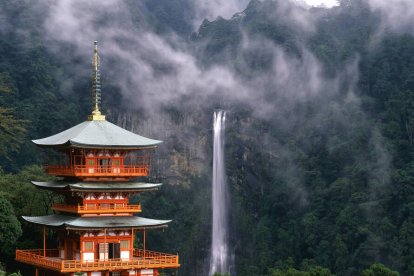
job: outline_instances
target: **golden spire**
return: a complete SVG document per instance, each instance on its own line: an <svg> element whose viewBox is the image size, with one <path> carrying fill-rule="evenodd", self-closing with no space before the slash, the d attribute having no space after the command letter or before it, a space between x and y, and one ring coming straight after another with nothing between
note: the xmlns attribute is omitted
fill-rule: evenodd
<svg viewBox="0 0 414 276"><path fill-rule="evenodd" d="M93 84L92 91L93 103L93 107L92 114L88 116L88 120L92 121L93 120L105 120L105 115L102 115L99 108L100 98L101 100L100 71L99 73L100 59L98 53L97 41L95 41L94 44L93 68Z"/></svg>

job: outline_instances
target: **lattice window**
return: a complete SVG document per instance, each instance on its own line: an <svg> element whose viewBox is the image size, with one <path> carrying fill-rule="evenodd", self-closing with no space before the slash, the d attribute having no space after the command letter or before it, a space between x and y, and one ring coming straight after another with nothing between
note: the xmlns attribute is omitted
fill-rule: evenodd
<svg viewBox="0 0 414 276"><path fill-rule="evenodd" d="M84 242L84 250L87 251L93 251L93 248L94 242L90 241L86 242Z"/></svg>
<svg viewBox="0 0 414 276"><path fill-rule="evenodd" d="M130 243L129 240L121 240L120 245L121 248L124 249L129 249L130 245L129 247Z"/></svg>

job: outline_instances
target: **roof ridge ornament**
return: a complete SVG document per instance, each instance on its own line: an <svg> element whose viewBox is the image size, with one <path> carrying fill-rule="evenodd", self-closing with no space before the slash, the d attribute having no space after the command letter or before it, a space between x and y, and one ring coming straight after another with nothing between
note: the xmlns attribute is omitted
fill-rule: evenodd
<svg viewBox="0 0 414 276"><path fill-rule="evenodd" d="M101 101L101 95L100 74L99 68L100 64L100 59L98 54L98 50L97 41L94 42L94 46L93 67L93 84L92 88L93 108L91 115L88 116L88 120L91 121L101 121L105 120L105 115L102 115L99 108L99 105Z"/></svg>

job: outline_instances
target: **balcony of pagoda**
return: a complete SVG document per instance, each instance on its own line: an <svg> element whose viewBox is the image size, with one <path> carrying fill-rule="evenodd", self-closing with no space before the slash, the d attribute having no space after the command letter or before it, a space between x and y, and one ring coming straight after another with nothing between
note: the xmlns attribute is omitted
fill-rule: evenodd
<svg viewBox="0 0 414 276"><path fill-rule="evenodd" d="M141 212L141 205L139 204L132 205L128 204L94 204L78 205L74 205L60 204L56 203L52 205L52 209L56 211L64 212L82 214L80 215L95 214L106 214L129 213L136 213Z"/></svg>
<svg viewBox="0 0 414 276"><path fill-rule="evenodd" d="M176 268L180 267L178 255L169 254L139 249L135 249L133 253L133 258L127 259L108 259L104 260L98 259L85 261L79 260L68 260L59 258L59 250L50 250L36 249L34 250L16 250L16 260L20 262L49 270L53 270L62 273L68 273L98 271L106 270L113 271L139 269L161 269Z"/></svg>
<svg viewBox="0 0 414 276"><path fill-rule="evenodd" d="M122 167L114 167L102 166L90 167L82 165L67 166L61 165L46 165L46 172L51 175L60 176L70 176L82 178L101 178L110 177L115 178L143 177L148 176L150 167L147 165L126 165Z"/></svg>

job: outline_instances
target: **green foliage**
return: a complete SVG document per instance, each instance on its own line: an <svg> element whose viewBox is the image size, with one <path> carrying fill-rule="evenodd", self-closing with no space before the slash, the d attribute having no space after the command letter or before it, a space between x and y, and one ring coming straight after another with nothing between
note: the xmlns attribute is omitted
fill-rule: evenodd
<svg viewBox="0 0 414 276"><path fill-rule="evenodd" d="M3 194L0 194L0 248L2 249L2 253L8 256L14 255L14 251L16 247L16 242L18 238L22 235L22 231L21 226L14 213L13 207Z"/></svg>
<svg viewBox="0 0 414 276"><path fill-rule="evenodd" d="M39 166L30 166L23 169L17 174L7 174L0 169L0 189L1 193L6 199L12 203L15 212L18 217L29 214L34 215L47 214L50 210L51 202L56 199L58 195L52 193L47 191L37 189L31 182L32 180L41 181L50 180L54 178L45 175L42 168Z"/></svg>
<svg viewBox="0 0 414 276"><path fill-rule="evenodd" d="M23 140L26 130L25 125L26 121L20 119L16 119L13 109L2 106L0 100L0 156L4 157L9 159L9 154L13 152L17 152ZM0 93L12 93L13 91L10 82L10 77L4 73L0 73Z"/></svg>
<svg viewBox="0 0 414 276"><path fill-rule="evenodd" d="M232 276L228 273L223 273L225 274L216 272L215 273L214 272L212 276Z"/></svg>
<svg viewBox="0 0 414 276"><path fill-rule="evenodd" d="M400 274L396 271L394 271L386 267L382 264L374 264L369 268L362 271L361 276L399 276Z"/></svg>
<svg viewBox="0 0 414 276"><path fill-rule="evenodd" d="M37 166L25 167L19 174L8 174L0 169L0 203L4 205L0 210L1 221L0 226L0 245L4 254L0 255L0 261L9 264L14 264L10 262L14 257L16 247L19 248L38 248L42 243L41 227L33 227L33 225L26 222L20 223L16 218L25 215L44 215L50 213L50 209L52 202L58 201L57 195L53 194L49 192L37 189L32 185L30 181L35 180L50 180L51 178L45 175L41 167ZM53 235L48 235L48 244L53 244L54 240ZM13 268L13 266L8 265L8 269Z"/></svg>
<svg viewBox="0 0 414 276"><path fill-rule="evenodd" d="M333 276L333 274L328 269L321 267L317 266L309 269L305 271L301 271L294 268L280 269L271 269L271 276Z"/></svg>
<svg viewBox="0 0 414 276"><path fill-rule="evenodd" d="M26 131L24 127L24 121L16 119L13 114L13 110L11 109L0 107L0 155L5 157L9 156L10 152L15 152L19 149L20 145L23 141L23 137Z"/></svg>

